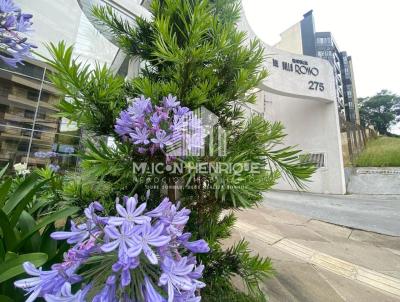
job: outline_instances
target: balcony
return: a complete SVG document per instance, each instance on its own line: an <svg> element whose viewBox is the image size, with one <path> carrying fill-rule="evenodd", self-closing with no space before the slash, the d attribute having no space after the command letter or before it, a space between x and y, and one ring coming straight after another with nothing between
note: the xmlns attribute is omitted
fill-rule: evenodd
<svg viewBox="0 0 400 302"><path fill-rule="evenodd" d="M26 98L26 96L21 94L19 95L9 94L7 98L4 96L0 97L0 104L8 105L13 104L17 107L19 108L31 110L35 110L37 106L37 101L33 101ZM53 105L42 101L40 103L40 108L44 111L54 113L58 111Z"/></svg>
<svg viewBox="0 0 400 302"><path fill-rule="evenodd" d="M3 118L5 121L9 121L25 123L33 123L33 118L28 118L18 115L7 113L5 113ZM36 124L54 129L58 129L58 127L59 123L58 123L57 119L50 118L42 119L37 118L35 122L35 124Z"/></svg>

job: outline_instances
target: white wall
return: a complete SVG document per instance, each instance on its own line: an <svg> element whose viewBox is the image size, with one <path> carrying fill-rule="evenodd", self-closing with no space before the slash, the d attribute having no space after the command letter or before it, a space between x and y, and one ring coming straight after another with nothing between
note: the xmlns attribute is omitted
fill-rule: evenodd
<svg viewBox="0 0 400 302"><path fill-rule="evenodd" d="M281 38L281 41L277 43L274 47L280 49L293 53L299 54L303 54L302 36L301 29L301 22L298 22L282 33L280 34Z"/></svg>
<svg viewBox="0 0 400 302"><path fill-rule="evenodd" d="M263 97L259 97L258 102L252 109L257 110L263 110L264 117L269 120L282 122L286 129L287 136L285 140L286 145L296 146L306 153L324 153L326 158L326 166L317 170L308 186L308 191L318 193L345 194L345 182L338 114L335 94L334 77L333 71L328 61L317 58L294 54L280 50L264 44L267 59L265 63L269 75L260 86ZM247 31L250 39L256 37L249 25L244 14L240 24L241 29ZM295 189L282 178L275 189L288 190ZM308 67L313 69L313 74L306 74L296 72L296 65L303 70ZM310 89L310 82L323 83L323 90L318 83L317 89ZM284 68L284 63L291 64L291 67Z"/></svg>
<svg viewBox="0 0 400 302"><path fill-rule="evenodd" d="M45 56L49 55L44 44L51 42L56 44L61 41L65 41L68 46L74 45L75 55L80 57L84 61L94 64L96 62L110 64L114 58L118 49L98 32L82 12L77 0L18 0L17 3L25 13L33 13L33 30L29 35L29 40L38 46L37 52Z"/></svg>
<svg viewBox="0 0 400 302"><path fill-rule="evenodd" d="M285 144L295 146L308 153L325 153L327 166L324 168L319 168L312 178L312 182L308 183L308 191L318 193L344 194L345 190L342 157L340 146L340 136L336 135L339 133L336 107L335 103L319 103L306 100L272 94L267 92L265 95L266 101L265 116L268 120L277 121L281 121L285 127L285 131L288 135L285 139ZM281 181L274 189L292 190L293 189L286 181Z"/></svg>

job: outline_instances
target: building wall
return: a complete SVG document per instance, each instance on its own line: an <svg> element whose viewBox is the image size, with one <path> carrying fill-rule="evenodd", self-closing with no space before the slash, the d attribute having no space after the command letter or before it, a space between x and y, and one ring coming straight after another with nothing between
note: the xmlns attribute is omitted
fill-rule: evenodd
<svg viewBox="0 0 400 302"><path fill-rule="evenodd" d="M352 59L351 57L347 57L349 58L348 63L349 61L349 66L352 82L353 83L352 88L352 98L355 114L355 121L357 125L360 125L360 117L359 108L358 99L355 82L354 68L353 67Z"/></svg>
<svg viewBox="0 0 400 302"><path fill-rule="evenodd" d="M257 102L253 105L246 106L247 114L260 114L268 119L283 122L286 128L287 137L284 145L296 145L306 153L321 153L325 155L325 165L315 173L309 187L310 192L341 194L345 194L345 187L343 163L341 152L341 143L335 95L335 83L332 68L328 62L321 59L283 51L265 44L265 53L268 58L265 65L271 75L259 86ZM128 75L130 69L137 69L137 64L124 60L123 55L119 54L114 62L119 61L116 71L128 68ZM239 27L248 32L248 39L257 38L248 24L243 11ZM295 189L282 178L276 189ZM300 34L299 26L291 29L293 34ZM139 10L131 14L141 14ZM298 44L295 48L299 49Z"/></svg>
<svg viewBox="0 0 400 302"><path fill-rule="evenodd" d="M310 56L316 56L315 41L315 26L313 14L312 10L303 15L303 19L301 22L301 26L302 40L303 50L302 54Z"/></svg>
<svg viewBox="0 0 400 302"><path fill-rule="evenodd" d="M78 1L74 0L18 0L18 4L22 10L33 14L33 25L34 31L30 33L30 40L38 46L37 52L48 57L49 54L45 46L46 43L57 43L64 40L68 46L74 45L74 52L76 56L79 56L82 61L88 62L93 64L97 61L102 64L111 64L112 61L118 49L102 35L98 32L82 11Z"/></svg>
<svg viewBox="0 0 400 302"><path fill-rule="evenodd" d="M57 151L61 156L56 160L62 168L74 169L76 162L76 158L68 153L79 148L80 138L78 129L67 120L54 117L56 110L54 106L58 103L59 99L57 91L49 82L46 76L43 82L43 74L45 65L38 60L31 60L23 66L19 66L16 70L0 63L0 166L7 162L11 163L26 162L31 166L43 166L51 161L34 157L36 151ZM37 46L36 52L45 56L49 56L45 43L58 43L64 40L68 46L74 46L74 57L93 65L96 61L101 64L111 64L117 52L118 48L98 32L82 11L78 0L18 0L18 4L24 12L33 13L33 31L28 34L29 41Z"/></svg>
<svg viewBox="0 0 400 302"><path fill-rule="evenodd" d="M274 48L264 44L267 57L265 65L270 74L261 85L257 104L250 109L254 111L261 110L266 119L274 121L281 121L284 125L286 134L285 145L296 146L306 154L323 155L325 161L322 167L317 170L308 186L308 191L318 193L342 194L346 193L339 121L337 109L335 79L332 67L328 61L318 58L291 53ZM249 26L244 14L239 27L249 32L249 38L257 37ZM283 177L274 189L295 190ZM322 87L313 83L323 83Z"/></svg>
<svg viewBox="0 0 400 302"><path fill-rule="evenodd" d="M34 153L38 151L51 151L57 139L57 134L61 120L54 115L58 112L55 107L59 99L56 89L46 80L46 72L45 65L36 61L31 60L20 68L15 69L9 67L3 63L0 63L0 166L9 163L29 162L30 165L42 166L47 162L43 159L35 158Z"/></svg>
<svg viewBox="0 0 400 302"><path fill-rule="evenodd" d="M265 116L268 120L279 121L285 125L285 131L288 135L285 139L285 144L299 147L304 153L317 154L322 154L325 158L325 165L317 170L308 186L307 190L311 192L343 194L345 189L342 170L343 166L340 145L340 141L337 116L334 103L311 102L307 100L293 97L279 96L267 92L265 96L268 101L266 103L266 112ZM293 190L294 188L287 181L280 181L275 188L285 190Z"/></svg>
<svg viewBox="0 0 400 302"><path fill-rule="evenodd" d="M276 48L287 51L293 53L299 54L303 54L302 30L302 29L300 21L282 33L281 34L281 41L275 45Z"/></svg>

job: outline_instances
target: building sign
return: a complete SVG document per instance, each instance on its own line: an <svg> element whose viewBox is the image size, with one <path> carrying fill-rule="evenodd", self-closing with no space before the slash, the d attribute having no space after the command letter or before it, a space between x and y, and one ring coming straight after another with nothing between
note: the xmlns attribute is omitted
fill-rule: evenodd
<svg viewBox="0 0 400 302"><path fill-rule="evenodd" d="M290 62L286 61L280 61L276 59L272 59L272 67L279 68L285 71L294 73L300 75L304 75L316 77L319 75L319 68L308 65L308 61L296 59L292 59ZM325 89L324 83L317 81L308 81L308 89L311 90L319 91L323 92Z"/></svg>

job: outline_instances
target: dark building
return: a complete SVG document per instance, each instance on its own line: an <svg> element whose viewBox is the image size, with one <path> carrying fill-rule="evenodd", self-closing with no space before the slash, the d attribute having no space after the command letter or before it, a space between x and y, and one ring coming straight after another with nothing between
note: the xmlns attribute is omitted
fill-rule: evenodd
<svg viewBox="0 0 400 302"><path fill-rule="evenodd" d="M282 40L275 47L289 51L306 55L323 58L329 61L333 68L335 79L335 83L338 108L341 115L346 121L359 124L359 120L357 104L357 100L354 77L351 58L345 51L341 51L335 41L331 32L316 32L313 11L311 10L305 14L300 22L281 34Z"/></svg>
<svg viewBox="0 0 400 302"><path fill-rule="evenodd" d="M50 82L47 76L49 71L45 64L37 60L29 59L17 68L13 68L0 61L0 168L8 163L12 165L19 163L26 163L28 167L43 167L51 161L35 156L35 152L43 152L56 151L61 155L57 162L64 167L75 167L76 158L71 155L72 151L64 152L65 149L70 150L78 145L79 140L74 131L67 132L69 128L57 115L58 111L56 107L59 101L59 95L57 90Z"/></svg>

